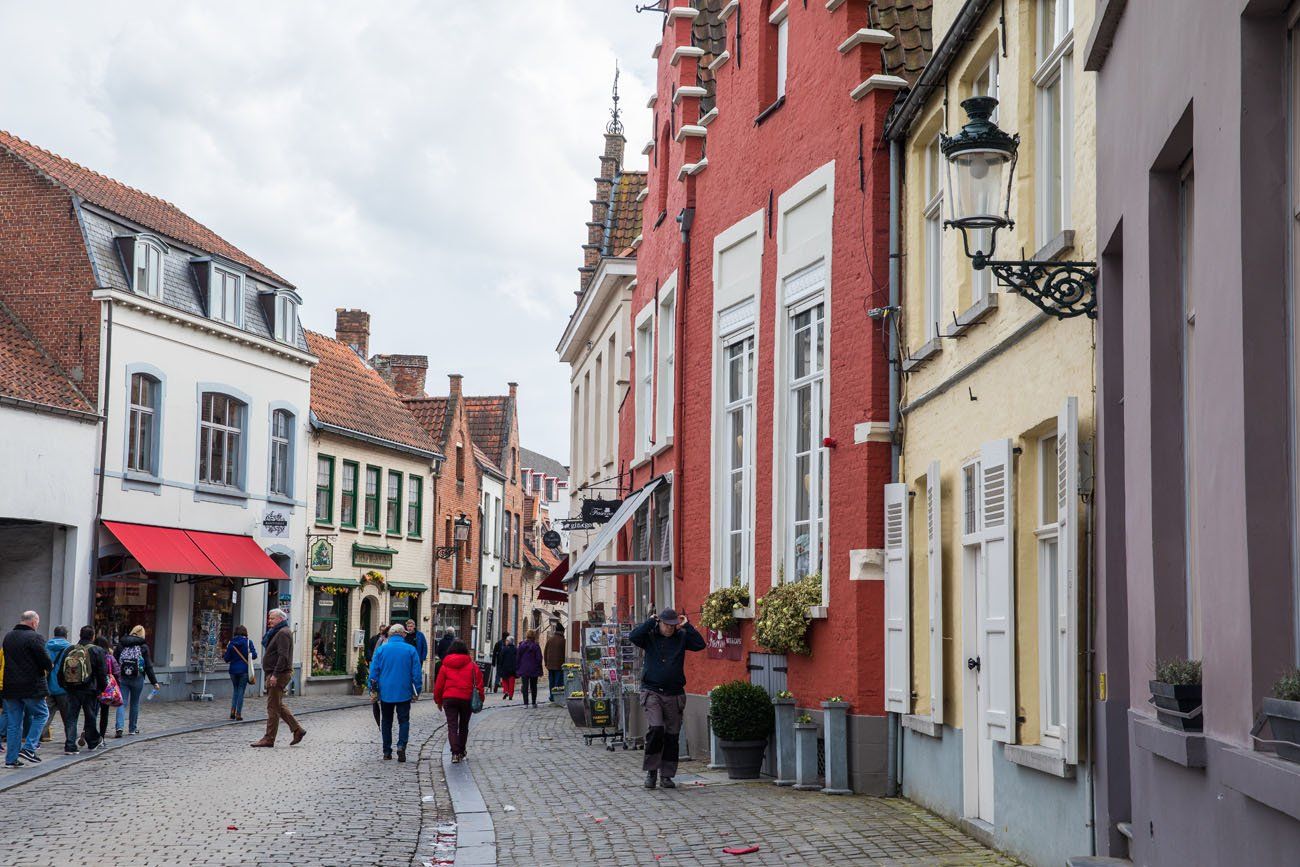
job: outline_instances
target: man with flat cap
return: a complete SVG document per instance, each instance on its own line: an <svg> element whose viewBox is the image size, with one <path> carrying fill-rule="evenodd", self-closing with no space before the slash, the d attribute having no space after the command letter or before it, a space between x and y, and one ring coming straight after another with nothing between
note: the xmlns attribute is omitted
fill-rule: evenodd
<svg viewBox="0 0 1300 867"><path fill-rule="evenodd" d="M633 630L628 637L631 642L645 651L639 700L644 711L648 728L642 769L646 771L645 788L654 789L657 784L669 789L677 787L674 780L677 771L680 734L686 701L685 688L684 658L687 651L697 652L705 649L706 641L684 616L668 607Z"/></svg>

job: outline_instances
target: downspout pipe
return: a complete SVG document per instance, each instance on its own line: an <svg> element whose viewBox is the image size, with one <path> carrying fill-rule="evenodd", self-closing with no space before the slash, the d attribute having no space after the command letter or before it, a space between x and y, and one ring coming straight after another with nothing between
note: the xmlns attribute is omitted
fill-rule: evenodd
<svg viewBox="0 0 1300 867"><path fill-rule="evenodd" d="M890 480L896 483L899 479L901 444L899 430L899 411L900 389L898 329L893 318L898 315L901 294L899 260L900 250L900 179L901 144L897 137L889 140L889 299L890 313L882 321L888 331L889 423L891 446ZM901 719L898 713L891 711L888 715L887 736L887 795L894 797L900 795L902 771L902 754Z"/></svg>
<svg viewBox="0 0 1300 867"><path fill-rule="evenodd" d="M99 549L98 539L102 520L106 473L106 462L108 427L109 399L111 383L113 323L113 301L105 300L103 304L106 311L103 345L103 381L99 396L100 412L100 434L97 488L94 525L91 529L89 543L91 562L90 567L91 581L88 622L93 623L97 589L101 573L98 553Z"/></svg>
<svg viewBox="0 0 1300 867"><path fill-rule="evenodd" d="M674 302L675 315L674 354L674 446L673 535L673 580L682 580L682 568L683 535L681 531L685 500L685 490L682 484L684 461L683 433L684 371L686 367L685 318L685 299L691 283L691 234L695 213L694 205L688 205L679 213L679 219L683 249L681 274Z"/></svg>

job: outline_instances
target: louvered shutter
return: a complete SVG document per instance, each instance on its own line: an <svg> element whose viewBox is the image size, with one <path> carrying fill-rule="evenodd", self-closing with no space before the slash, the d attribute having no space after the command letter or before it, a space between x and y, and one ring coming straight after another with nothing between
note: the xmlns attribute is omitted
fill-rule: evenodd
<svg viewBox="0 0 1300 867"><path fill-rule="evenodd" d="M885 711L906 714L911 712L909 572L908 493L906 483L885 484Z"/></svg>
<svg viewBox="0 0 1300 867"><path fill-rule="evenodd" d="M1061 644L1057 687L1062 691L1060 732L1065 759L1072 764L1078 763L1081 730L1078 703L1078 614L1079 458L1077 397L1067 397L1057 419L1057 487L1058 507L1057 570L1059 609L1055 612L1057 637Z"/></svg>
<svg viewBox="0 0 1300 867"><path fill-rule="evenodd" d="M940 724L943 720L943 680L944 676L942 630L943 624L942 523L940 465L937 461L930 463L927 473L927 545L929 599L930 683L931 721Z"/></svg>
<svg viewBox="0 0 1300 867"><path fill-rule="evenodd" d="M981 450L981 493L984 522L983 532L986 581L986 591L981 603L982 612L981 633L983 679L988 689L985 719L990 739L1013 744L1016 734L1015 715L1014 588L1014 522L1012 448L1009 438L984 443Z"/></svg>

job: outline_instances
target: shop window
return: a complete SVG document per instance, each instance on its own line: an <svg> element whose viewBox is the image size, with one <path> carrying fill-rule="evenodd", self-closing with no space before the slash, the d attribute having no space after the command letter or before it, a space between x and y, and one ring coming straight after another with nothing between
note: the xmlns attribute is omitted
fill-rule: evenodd
<svg viewBox="0 0 1300 867"><path fill-rule="evenodd" d="M236 611L237 590L230 584L223 580L209 580L193 584L194 596L191 629L191 664L196 664L203 654L203 625L205 618L205 612L214 612L216 616L218 637L217 652L219 656L232 637Z"/></svg>
<svg viewBox="0 0 1300 867"><path fill-rule="evenodd" d="M313 606L312 675L346 674L347 652L346 637L348 592L345 588L319 587L314 589Z"/></svg>
<svg viewBox="0 0 1300 867"><path fill-rule="evenodd" d="M397 592L392 595L390 602L390 623L404 623L409 619L419 622L418 595Z"/></svg>
<svg viewBox="0 0 1300 867"><path fill-rule="evenodd" d="M95 587L95 600L94 623L97 633L107 636L114 645L138 624L146 629L146 640L152 652L154 648L157 610L158 606L158 586L154 580L100 580Z"/></svg>

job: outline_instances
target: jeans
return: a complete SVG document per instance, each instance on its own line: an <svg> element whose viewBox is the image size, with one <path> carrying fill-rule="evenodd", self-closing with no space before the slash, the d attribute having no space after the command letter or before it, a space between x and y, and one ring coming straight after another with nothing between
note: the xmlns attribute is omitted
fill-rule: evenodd
<svg viewBox="0 0 1300 867"><path fill-rule="evenodd" d="M243 673L231 673L230 677L232 684L232 689L231 710L237 715L242 716L242 711L246 690L248 686L248 675L246 671Z"/></svg>
<svg viewBox="0 0 1300 867"><path fill-rule="evenodd" d="M119 685L123 694L124 704L129 710L129 731L138 732L138 726L141 697L145 681L143 675L135 678L124 678L120 680ZM122 717L118 716L118 728L122 727L121 723Z"/></svg>
<svg viewBox="0 0 1300 867"><path fill-rule="evenodd" d="M38 699L28 700L32 703L26 705L24 714L25 734L22 740L21 748L33 752L38 748L41 735L49 718L49 708L44 697Z"/></svg>
<svg viewBox="0 0 1300 867"><path fill-rule="evenodd" d="M447 721L449 747L453 755L465 755L470 719L472 713L470 700L457 698L447 698L442 702Z"/></svg>
<svg viewBox="0 0 1300 867"><path fill-rule="evenodd" d="M530 703L530 693L531 695L531 701L535 706L537 699L537 687L538 677L534 677L524 676L522 679L523 683L522 687L523 699L523 703L526 705Z"/></svg>
<svg viewBox="0 0 1300 867"><path fill-rule="evenodd" d="M101 706L98 697L98 693L92 690L88 691L73 691L69 690L68 696L74 720L79 711L82 716L82 736L85 740L87 748L93 749L100 743L99 722L99 710Z"/></svg>
<svg viewBox="0 0 1300 867"><path fill-rule="evenodd" d="M399 726L398 737L396 747L399 751L405 750L409 736L409 721L411 701L401 702L380 702L382 719L381 728L383 753L390 756L392 749L392 724L395 710Z"/></svg>
<svg viewBox="0 0 1300 867"><path fill-rule="evenodd" d="M565 681L564 670L548 670L550 694L548 696L548 701L558 688L562 694Z"/></svg>
<svg viewBox="0 0 1300 867"><path fill-rule="evenodd" d="M6 743L5 764L12 764L18 761L20 749L28 748L24 738L24 723L30 720L34 723L38 718L41 726L29 725L26 730L27 736L34 744L38 739L48 712L44 697L38 698L12 699L3 699L4 714L6 725Z"/></svg>
<svg viewBox="0 0 1300 867"><path fill-rule="evenodd" d="M64 733L64 745L65 751L75 750L77 737L77 721L76 710L72 705L66 693L58 695L52 695L48 697L48 702L52 707L52 711L57 710L62 722Z"/></svg>

